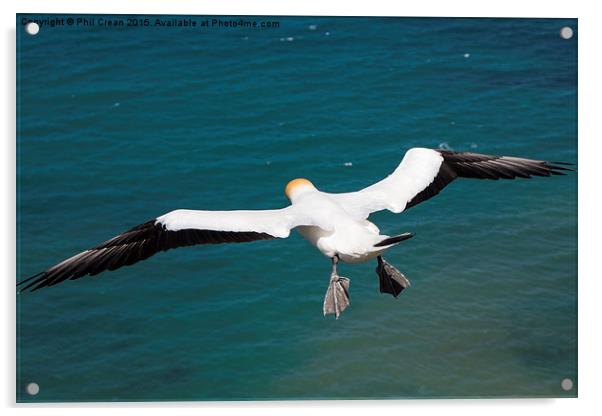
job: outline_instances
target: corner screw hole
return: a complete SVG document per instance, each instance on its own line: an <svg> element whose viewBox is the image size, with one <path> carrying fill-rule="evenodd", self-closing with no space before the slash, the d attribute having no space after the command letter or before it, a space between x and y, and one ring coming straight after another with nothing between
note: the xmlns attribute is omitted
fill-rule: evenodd
<svg viewBox="0 0 602 416"><path fill-rule="evenodd" d="M561 384L561 388L566 391L569 391L573 389L573 382L570 378L566 378L562 380Z"/></svg>
<svg viewBox="0 0 602 416"><path fill-rule="evenodd" d="M33 382L31 383L29 383L26 387L26 391L29 395L34 396L38 394L40 390L39 386L37 383Z"/></svg>
<svg viewBox="0 0 602 416"><path fill-rule="evenodd" d="M38 24L34 22L30 22L25 25L25 31L30 35L35 35L39 32L40 28Z"/></svg>
<svg viewBox="0 0 602 416"><path fill-rule="evenodd" d="M560 29L560 35L562 38L567 40L572 38L573 36L573 31L571 27L567 26L564 27Z"/></svg>

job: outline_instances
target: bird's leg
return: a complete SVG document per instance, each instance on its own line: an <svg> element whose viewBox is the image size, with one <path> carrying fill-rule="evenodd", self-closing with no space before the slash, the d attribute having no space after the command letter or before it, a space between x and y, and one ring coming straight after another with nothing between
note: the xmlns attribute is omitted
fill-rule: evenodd
<svg viewBox="0 0 602 416"><path fill-rule="evenodd" d="M332 271L329 285L324 299L323 308L324 315L334 313L337 320L340 315L350 303L348 291L349 289L350 281L347 277L342 277L337 274L337 264L339 260L338 255L335 255L332 259Z"/></svg>
<svg viewBox="0 0 602 416"><path fill-rule="evenodd" d="M378 264L376 271L380 281L380 293L388 293L396 297L406 288L410 287L410 282L402 273L393 266L387 262L380 256L377 257Z"/></svg>

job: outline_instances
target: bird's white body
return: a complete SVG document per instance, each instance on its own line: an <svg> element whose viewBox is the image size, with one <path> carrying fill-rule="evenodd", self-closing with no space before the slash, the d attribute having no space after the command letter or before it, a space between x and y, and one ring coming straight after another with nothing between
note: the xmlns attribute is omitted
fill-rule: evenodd
<svg viewBox="0 0 602 416"><path fill-rule="evenodd" d="M319 227L311 226L302 226L298 228L299 233L327 257L331 258L337 255L340 260L349 263L358 263L367 261L376 257L386 250L381 247L377 248L367 242L371 241L375 244L387 237L383 236L378 237L378 233L374 233L372 229L373 224L367 221L365 226L360 225L353 230L346 230L346 232L326 232Z"/></svg>
<svg viewBox="0 0 602 416"><path fill-rule="evenodd" d="M318 226L297 226L299 233L327 257L331 258L337 255L341 261L352 263L364 262L377 256L387 248L373 246L389 236L380 235L378 227L369 221L355 219L335 200L328 195L312 187L308 189L296 198L292 205L301 209L316 213L325 220L330 219L332 230L326 230Z"/></svg>

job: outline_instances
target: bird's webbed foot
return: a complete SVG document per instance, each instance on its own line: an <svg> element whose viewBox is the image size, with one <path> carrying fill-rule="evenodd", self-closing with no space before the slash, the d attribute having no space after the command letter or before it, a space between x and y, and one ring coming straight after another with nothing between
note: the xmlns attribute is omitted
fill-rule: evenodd
<svg viewBox="0 0 602 416"><path fill-rule="evenodd" d="M396 297L406 288L410 287L410 281L397 269L386 261L381 256L377 256L378 264L376 272L379 277L380 285L380 293L388 293Z"/></svg>
<svg viewBox="0 0 602 416"><path fill-rule="evenodd" d="M340 315L350 304L349 293L350 279L338 275L336 271L336 263L338 262L338 258L336 256L333 260L333 270L328 288L324 299L323 308L324 315L331 314L335 314L336 319L338 319Z"/></svg>
<svg viewBox="0 0 602 416"><path fill-rule="evenodd" d="M332 276L324 299L323 309L324 315L331 314L335 314L336 319L338 319L340 315L346 308L350 304L348 290L349 290L350 280L347 278L336 275Z"/></svg>

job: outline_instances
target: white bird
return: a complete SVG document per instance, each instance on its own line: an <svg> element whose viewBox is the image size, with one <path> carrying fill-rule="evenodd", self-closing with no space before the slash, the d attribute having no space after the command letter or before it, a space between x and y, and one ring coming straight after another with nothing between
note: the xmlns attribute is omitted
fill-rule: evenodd
<svg viewBox="0 0 602 416"><path fill-rule="evenodd" d="M288 237L294 228L332 262L332 273L323 306L324 315L334 313L337 318L349 304L349 279L337 275L337 265L339 261L350 263L365 262L376 257L378 262L377 271L380 281L380 292L396 296L411 284L403 274L383 259L381 253L414 235L406 233L391 237L381 234L377 226L367 219L371 213L383 210L399 213L436 195L457 177L485 179L511 179L522 177L560 175L571 169L560 166L570 164L521 158L418 148L409 149L395 171L383 180L356 192L334 194L320 191L308 179L295 179L286 184L285 193L291 204L282 209L266 210L211 211L178 209L139 225L93 248L86 250L18 283L22 291L37 289L132 264L145 259L161 251L199 244L235 243Z"/></svg>

